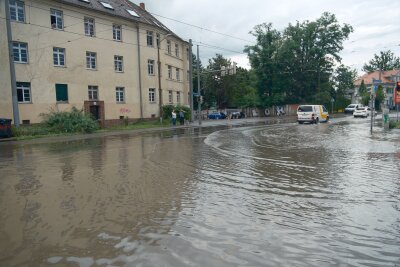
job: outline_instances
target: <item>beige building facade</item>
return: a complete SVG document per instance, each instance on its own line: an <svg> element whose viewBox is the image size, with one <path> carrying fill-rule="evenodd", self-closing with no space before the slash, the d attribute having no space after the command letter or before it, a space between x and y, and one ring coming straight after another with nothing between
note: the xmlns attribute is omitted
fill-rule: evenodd
<svg viewBox="0 0 400 267"><path fill-rule="evenodd" d="M129 1L120 0L0 0L0 16L5 18L6 10L5 1L9 1L10 9L13 54L11 58L14 62L15 69L20 123L25 124L41 122L41 113L47 113L52 110L58 111L69 110L74 106L89 112L104 125L118 123L124 118L136 119L158 117L160 104L158 65L158 47L161 71L162 104L189 105L189 83L187 74L189 69L188 43L180 38L147 12L144 5L137 6ZM0 30L2 37L0 41L0 117L13 119L12 106L12 94L5 19L0 19Z"/></svg>

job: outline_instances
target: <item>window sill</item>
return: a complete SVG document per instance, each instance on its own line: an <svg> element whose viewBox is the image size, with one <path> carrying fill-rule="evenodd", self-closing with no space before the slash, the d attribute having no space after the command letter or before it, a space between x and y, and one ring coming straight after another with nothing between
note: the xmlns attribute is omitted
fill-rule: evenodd
<svg viewBox="0 0 400 267"><path fill-rule="evenodd" d="M14 63L21 64L29 64L29 62L26 62L14 61Z"/></svg>
<svg viewBox="0 0 400 267"><path fill-rule="evenodd" d="M122 42L122 40L114 39L113 40L113 41L120 42Z"/></svg>
<svg viewBox="0 0 400 267"><path fill-rule="evenodd" d="M69 104L69 102L67 101L56 101L56 104Z"/></svg>
<svg viewBox="0 0 400 267"><path fill-rule="evenodd" d="M97 71L97 69L94 69L86 68L86 70L95 71Z"/></svg>
<svg viewBox="0 0 400 267"><path fill-rule="evenodd" d="M155 102L149 102L149 104L157 104L157 102L153 101Z"/></svg>
<svg viewBox="0 0 400 267"><path fill-rule="evenodd" d="M115 73L124 73L124 71L115 71Z"/></svg>
<svg viewBox="0 0 400 267"><path fill-rule="evenodd" d="M119 102L118 101L115 103L120 104L126 104L126 102L125 101Z"/></svg>
<svg viewBox="0 0 400 267"><path fill-rule="evenodd" d="M27 102L29 101L25 102L18 102L18 104L33 104L32 101Z"/></svg>
<svg viewBox="0 0 400 267"><path fill-rule="evenodd" d="M64 31L64 28L63 28L59 29L61 28L51 27L53 30Z"/></svg>
<svg viewBox="0 0 400 267"><path fill-rule="evenodd" d="M153 74L148 74L149 76L153 76L153 77L157 75Z"/></svg>
<svg viewBox="0 0 400 267"><path fill-rule="evenodd" d="M54 67L61 68L68 68L64 65L54 65Z"/></svg>

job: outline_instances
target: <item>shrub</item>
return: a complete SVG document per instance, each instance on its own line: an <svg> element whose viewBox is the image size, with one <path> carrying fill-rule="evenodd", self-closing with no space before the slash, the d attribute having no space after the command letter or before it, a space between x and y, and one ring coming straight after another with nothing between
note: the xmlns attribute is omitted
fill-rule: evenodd
<svg viewBox="0 0 400 267"><path fill-rule="evenodd" d="M390 120L389 123L389 128L391 129L396 128L400 129L400 122L392 120Z"/></svg>
<svg viewBox="0 0 400 267"><path fill-rule="evenodd" d="M75 107L72 107L71 111L50 111L50 113L42 114L41 115L43 118L43 123L49 128L49 132L56 133L91 133L98 129L98 123L92 119L90 115L84 113L83 110L79 110Z"/></svg>

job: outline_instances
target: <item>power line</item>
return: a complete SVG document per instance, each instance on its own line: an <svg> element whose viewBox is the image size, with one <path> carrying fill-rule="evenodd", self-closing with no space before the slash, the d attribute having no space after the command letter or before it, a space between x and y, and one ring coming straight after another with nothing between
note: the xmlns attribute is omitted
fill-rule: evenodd
<svg viewBox="0 0 400 267"><path fill-rule="evenodd" d="M231 35L219 32L205 28L203 28L203 27L188 23L178 20L170 18L157 14L149 12L150 14L173 21L186 25L192 27L202 30L210 32L221 35L227 37L243 41L253 44L256 44L256 42L245 39Z"/></svg>

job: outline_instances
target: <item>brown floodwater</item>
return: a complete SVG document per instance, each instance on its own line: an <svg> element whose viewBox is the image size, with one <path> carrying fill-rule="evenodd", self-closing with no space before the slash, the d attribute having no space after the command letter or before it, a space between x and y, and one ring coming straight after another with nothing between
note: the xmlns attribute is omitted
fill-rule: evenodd
<svg viewBox="0 0 400 267"><path fill-rule="evenodd" d="M243 127L217 127L197 129L173 129L157 133L112 135L81 140L42 142L0 143L0 266L77 266L81 267L102 266L302 266L389 266L400 266L400 130L385 132L378 128L371 136L367 120L348 118L341 118L326 124L313 125L281 124L256 124Z"/></svg>

